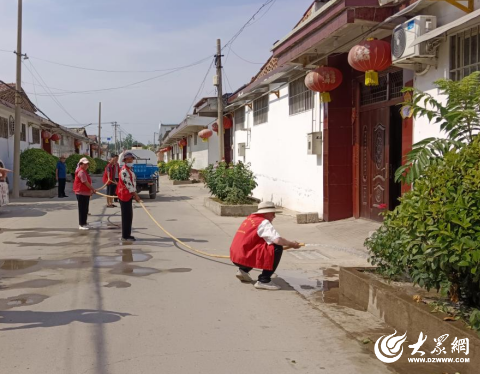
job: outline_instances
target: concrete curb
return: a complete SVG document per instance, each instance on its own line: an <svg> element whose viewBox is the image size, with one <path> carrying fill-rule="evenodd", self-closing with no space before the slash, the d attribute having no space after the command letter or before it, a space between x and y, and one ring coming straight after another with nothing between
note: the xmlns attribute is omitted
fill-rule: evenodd
<svg viewBox="0 0 480 374"><path fill-rule="evenodd" d="M480 365L480 340L475 332L466 328L461 321L448 322L444 321L445 314L432 314L430 307L422 303L415 302L412 297L404 293L402 289L382 283L361 271L373 268L342 268L340 270L340 294L346 297L365 310L397 330L400 335L407 331L409 344L416 343L420 332L429 337L422 347L423 350L429 353L436 347L433 338L438 338L445 334L449 334L448 341L444 342L449 357L462 358L470 357L470 364L450 363L455 370L464 374L476 374ZM468 356L463 353L451 353L451 344L456 336L458 339L469 338L470 342L470 352Z"/></svg>
<svg viewBox="0 0 480 374"><path fill-rule="evenodd" d="M240 217L246 217L258 210L258 204L246 205L225 205L218 202L207 196L204 200L204 206L208 209L214 213L219 216Z"/></svg>
<svg viewBox="0 0 480 374"><path fill-rule="evenodd" d="M54 189L46 190L24 190L20 191L20 195L21 197L40 198L52 198L56 196L58 192L58 188L52 188Z"/></svg>

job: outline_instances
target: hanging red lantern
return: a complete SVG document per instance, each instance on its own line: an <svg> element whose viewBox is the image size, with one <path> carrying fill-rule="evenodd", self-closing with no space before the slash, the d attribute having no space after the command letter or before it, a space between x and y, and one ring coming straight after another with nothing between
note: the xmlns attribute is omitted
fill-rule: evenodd
<svg viewBox="0 0 480 374"><path fill-rule="evenodd" d="M76 140L75 139L74 144L76 148L80 148L81 144L82 143L78 140Z"/></svg>
<svg viewBox="0 0 480 374"><path fill-rule="evenodd" d="M198 135L201 139L202 137L202 141L204 142L208 142L208 140L213 134L212 130L206 129L202 130L198 133Z"/></svg>
<svg viewBox="0 0 480 374"><path fill-rule="evenodd" d="M49 140L51 137L52 136L51 133L45 130L43 131L42 132L42 137L45 141L45 143L49 143Z"/></svg>
<svg viewBox="0 0 480 374"><path fill-rule="evenodd" d="M223 121L223 123L224 129L228 129L232 128L233 124L233 123L232 119L228 116L224 116Z"/></svg>
<svg viewBox="0 0 480 374"><path fill-rule="evenodd" d="M57 134L53 134L50 139L53 141L58 142L60 140L60 136Z"/></svg>
<svg viewBox="0 0 480 374"><path fill-rule="evenodd" d="M378 72L386 69L392 65L391 50L391 44L385 41L370 38L354 46L349 52L348 57L348 61L351 67L359 71L365 72L365 86L378 86Z"/></svg>
<svg viewBox="0 0 480 374"><path fill-rule="evenodd" d="M217 133L218 133L218 125L216 121L212 126L212 130Z"/></svg>
<svg viewBox="0 0 480 374"><path fill-rule="evenodd" d="M98 148L97 144L91 144L91 149L93 150L97 150Z"/></svg>
<svg viewBox="0 0 480 374"><path fill-rule="evenodd" d="M182 140L178 141L178 144L180 148L182 148L186 146L187 144L187 140L185 139L180 139Z"/></svg>
<svg viewBox="0 0 480 374"><path fill-rule="evenodd" d="M305 79L305 83L306 87L313 91L320 92L320 96L321 102L329 103L331 100L329 92L339 87L342 82L343 78L341 71L335 68L322 66L308 73Z"/></svg>
<svg viewBox="0 0 480 374"><path fill-rule="evenodd" d="M172 150L174 148L170 146L169 145L166 149L168 152Z"/></svg>

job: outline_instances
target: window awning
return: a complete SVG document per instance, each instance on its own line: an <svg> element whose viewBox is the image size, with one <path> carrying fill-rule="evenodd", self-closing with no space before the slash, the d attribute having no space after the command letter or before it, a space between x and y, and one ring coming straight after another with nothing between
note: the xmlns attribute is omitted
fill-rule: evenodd
<svg viewBox="0 0 480 374"><path fill-rule="evenodd" d="M467 23L471 21L476 20L476 18L480 17L480 9L478 9L462 17L461 17L454 21L442 26L435 29L417 38L410 46L414 46L427 41L437 38L443 37L443 33L444 34L451 30L460 26L468 27Z"/></svg>

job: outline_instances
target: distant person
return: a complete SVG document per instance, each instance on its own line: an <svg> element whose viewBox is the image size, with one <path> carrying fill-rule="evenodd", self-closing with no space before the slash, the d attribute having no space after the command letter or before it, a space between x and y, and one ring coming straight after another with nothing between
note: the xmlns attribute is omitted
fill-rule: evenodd
<svg viewBox="0 0 480 374"><path fill-rule="evenodd" d="M249 272L254 268L263 269L263 272L259 276L254 288L268 290L279 290L281 287L273 283L271 279L280 262L283 252L283 246L287 246L296 249L300 248L300 244L296 241L292 242L285 239L280 236L271 223L275 218L277 211L273 202L263 202L259 204L257 212L247 217L238 230L233 240L230 250L230 256L231 260L239 269L236 276L241 282L252 282Z"/></svg>
<svg viewBox="0 0 480 374"><path fill-rule="evenodd" d="M80 160L76 173L75 171L75 178L74 182L73 189L76 195L78 203L79 221L79 230L89 230L87 224L87 220L89 212L89 206L90 198L96 191L93 187L91 178L88 172L89 164L89 160L85 157Z"/></svg>
<svg viewBox="0 0 480 374"><path fill-rule="evenodd" d="M105 169L103 178L103 182L107 184L107 196L116 196L117 183L118 177L118 155L112 155L110 161L107 165ZM118 206L113 204L115 198L111 197L107 197L107 208L113 208Z"/></svg>
<svg viewBox="0 0 480 374"><path fill-rule="evenodd" d="M121 240L124 242L129 242L137 240L130 234L132 233L133 211L133 199L138 202L142 202L136 191L136 176L132 169L135 156L130 152L126 152L123 156L124 165L119 174L119 180L117 188L117 194L120 202L122 223L122 236Z"/></svg>
<svg viewBox="0 0 480 374"><path fill-rule="evenodd" d="M65 194L66 180L67 173L66 166L66 160L65 156L61 156L56 166L56 178L58 182L58 198L62 198L69 197Z"/></svg>

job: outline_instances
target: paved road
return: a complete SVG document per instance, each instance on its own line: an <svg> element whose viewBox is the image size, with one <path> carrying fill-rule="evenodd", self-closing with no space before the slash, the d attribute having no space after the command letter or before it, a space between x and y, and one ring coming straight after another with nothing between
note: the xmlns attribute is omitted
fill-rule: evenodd
<svg viewBox="0 0 480 374"><path fill-rule="evenodd" d="M96 198L92 203L90 222L95 228L88 232L78 232L76 202L70 198L35 203L22 201L0 210L0 356L2 373L96 374L151 373L322 373L377 374L390 372L387 367L364 350L360 345L280 279L283 289L277 292L259 291L251 285L242 284L234 277L235 269L226 262L202 258L184 251L162 235L140 208L134 210L134 234L140 240L133 245L120 246L118 225L120 221L119 209L106 209L102 200ZM185 241L203 249L217 249L216 253L228 254L228 243L240 220L232 219L228 225L219 226L201 209L191 204L187 189L166 188L156 201L146 201L149 208L159 221Z"/></svg>

